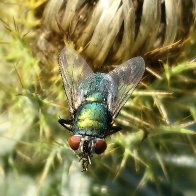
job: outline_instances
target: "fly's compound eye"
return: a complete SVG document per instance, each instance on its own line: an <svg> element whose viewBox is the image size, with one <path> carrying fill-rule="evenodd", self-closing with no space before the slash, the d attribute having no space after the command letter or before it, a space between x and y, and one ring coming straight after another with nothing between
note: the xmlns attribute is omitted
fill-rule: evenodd
<svg viewBox="0 0 196 196"><path fill-rule="evenodd" d="M68 139L68 142L70 146L73 150L78 150L79 146L80 146L81 136L72 135L74 136L70 136Z"/></svg>
<svg viewBox="0 0 196 196"><path fill-rule="evenodd" d="M101 139L97 139L95 145L95 152L96 154L100 154L104 152L107 147L107 145L105 141L106 140Z"/></svg>

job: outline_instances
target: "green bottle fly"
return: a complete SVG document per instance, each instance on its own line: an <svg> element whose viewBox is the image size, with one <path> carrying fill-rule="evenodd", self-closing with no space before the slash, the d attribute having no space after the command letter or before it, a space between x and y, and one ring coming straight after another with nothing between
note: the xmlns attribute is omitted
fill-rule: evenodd
<svg viewBox="0 0 196 196"><path fill-rule="evenodd" d="M83 58L72 48L65 47L60 53L59 62L60 71L64 87L67 97L70 111L72 115L72 119L68 120L63 119L59 119L59 123L73 134L68 140L70 146L79 156L82 163L83 171L87 171L89 163L90 165L93 153L100 154L104 152L107 146L105 140L106 136L110 135L120 130L120 128L112 125L114 119L118 114L123 105L124 105L141 79L145 69L145 64L142 57L136 57L127 61L108 73L94 73Z"/></svg>

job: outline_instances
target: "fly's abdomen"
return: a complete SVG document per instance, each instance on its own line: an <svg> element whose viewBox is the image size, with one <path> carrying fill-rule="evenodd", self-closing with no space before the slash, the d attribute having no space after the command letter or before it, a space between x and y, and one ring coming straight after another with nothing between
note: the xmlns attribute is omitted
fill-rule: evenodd
<svg viewBox="0 0 196 196"><path fill-rule="evenodd" d="M104 136L107 131L108 127L110 123L110 116L109 112L107 108L104 104L96 102L84 102L78 109L75 118L73 129L74 134L87 135L98 137L104 137Z"/></svg>

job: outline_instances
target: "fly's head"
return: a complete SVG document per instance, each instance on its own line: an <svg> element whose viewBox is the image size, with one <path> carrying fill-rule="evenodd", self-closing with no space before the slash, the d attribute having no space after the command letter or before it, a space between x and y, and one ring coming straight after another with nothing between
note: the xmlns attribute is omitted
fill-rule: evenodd
<svg viewBox="0 0 196 196"><path fill-rule="evenodd" d="M100 154L104 152L107 147L107 145L104 139L87 136L78 135L74 135L69 137L68 142L70 146L76 153L79 157L80 161L82 162L82 166L83 170L81 171L87 171L88 169L88 165L91 164L91 158L92 158L94 153L96 154Z"/></svg>

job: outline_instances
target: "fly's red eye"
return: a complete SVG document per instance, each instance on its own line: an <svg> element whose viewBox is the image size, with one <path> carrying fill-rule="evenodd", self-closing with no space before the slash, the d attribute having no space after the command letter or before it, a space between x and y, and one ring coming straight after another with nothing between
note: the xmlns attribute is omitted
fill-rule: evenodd
<svg viewBox="0 0 196 196"><path fill-rule="evenodd" d="M96 154L100 154L104 152L107 147L107 145L105 141L106 140L101 139L97 139L96 141L95 148L95 152Z"/></svg>
<svg viewBox="0 0 196 196"><path fill-rule="evenodd" d="M74 136L70 136L68 139L68 142L70 146L73 150L78 150L80 144L81 138L81 136L72 135Z"/></svg>

